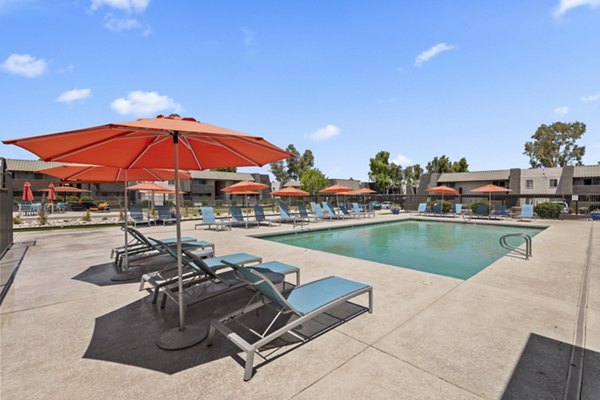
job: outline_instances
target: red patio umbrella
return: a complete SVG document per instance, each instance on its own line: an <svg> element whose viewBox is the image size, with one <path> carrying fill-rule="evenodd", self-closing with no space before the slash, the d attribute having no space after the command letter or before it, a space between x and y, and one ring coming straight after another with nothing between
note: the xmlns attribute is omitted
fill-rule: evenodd
<svg viewBox="0 0 600 400"><path fill-rule="evenodd" d="M426 189L426 192L440 194L442 195L442 205L444 200L444 195L449 195L460 196L460 193L456 190L447 186L443 185L442 185L432 188ZM443 204L441 209L443 213Z"/></svg>
<svg viewBox="0 0 600 400"><path fill-rule="evenodd" d="M54 212L53 206L53 202L56 201L56 195L55 188L53 183L50 183L48 189L47 199L50 201L51 205L51 212Z"/></svg>
<svg viewBox="0 0 600 400"><path fill-rule="evenodd" d="M30 182L28 181L27 180L24 184L22 198L23 202L24 201L32 202L34 198L32 191Z"/></svg>
<svg viewBox="0 0 600 400"><path fill-rule="evenodd" d="M53 188L56 193L83 193L90 192L90 190L81 189L76 187L66 186L57 186ZM51 190L48 188L42 188L44 189L39 189L36 191L44 192L48 192Z"/></svg>
<svg viewBox="0 0 600 400"><path fill-rule="evenodd" d="M485 193L487 192L489 196L489 203L488 214L491 215L491 201L492 193L507 193L511 191L511 189L506 188L491 184L488 184L483 186L470 190L470 192L479 193Z"/></svg>
<svg viewBox="0 0 600 400"><path fill-rule="evenodd" d="M273 196L284 197L301 197L308 196L311 194L307 192L293 187L287 187L282 189L281 189L271 192L272 197Z"/></svg>
<svg viewBox="0 0 600 400"><path fill-rule="evenodd" d="M177 176L180 168L188 170L199 170L240 166L261 166L277 160L294 157L294 155L268 142L262 138L199 122L192 118L182 118L178 115L164 116L160 115L155 118L139 119L135 121L103 125L84 129L33 137L2 141L6 144L14 144L34 153L45 161L58 161L108 166L130 169L135 168L161 168L174 169ZM206 327L202 328L185 326L185 309L182 274L180 209L179 204L179 179L175 179L176 201L176 220L179 315L179 327L169 331L159 337L158 344L161 348L174 349L189 347L203 340L206 334ZM165 157L169 153L173 154L173 158Z"/></svg>
<svg viewBox="0 0 600 400"><path fill-rule="evenodd" d="M238 192L242 191L254 191L261 190L269 188L268 185L252 181L241 181L231 185L221 190L222 191L228 193Z"/></svg>
<svg viewBox="0 0 600 400"><path fill-rule="evenodd" d="M335 184L319 191L319 193L328 194L335 194L336 196L336 203L338 203L338 194L339 194L343 192L348 192L353 190L351 189L353 188L338 184Z"/></svg>

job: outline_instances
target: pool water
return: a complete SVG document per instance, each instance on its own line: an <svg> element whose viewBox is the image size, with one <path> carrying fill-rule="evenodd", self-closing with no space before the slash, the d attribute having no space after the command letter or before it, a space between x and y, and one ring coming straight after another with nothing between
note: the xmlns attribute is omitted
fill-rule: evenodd
<svg viewBox="0 0 600 400"><path fill-rule="evenodd" d="M510 226L497 226L457 223L409 220L399 222L375 224L261 237L270 241L362 259L461 279L467 279L476 274L509 252L500 246L499 240L503 235L511 233L525 233L532 237L544 229ZM523 243L522 238L509 238L508 244L519 245Z"/></svg>

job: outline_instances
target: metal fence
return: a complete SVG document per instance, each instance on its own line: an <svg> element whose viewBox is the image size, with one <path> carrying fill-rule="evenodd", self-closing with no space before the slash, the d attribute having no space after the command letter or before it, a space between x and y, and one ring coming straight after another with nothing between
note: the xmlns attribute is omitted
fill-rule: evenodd
<svg viewBox="0 0 600 400"><path fill-rule="evenodd" d="M12 179L11 174L6 171L6 162L4 158L0 158L0 255L2 255L7 248L12 244L13 240L13 218L12 220L13 206Z"/></svg>

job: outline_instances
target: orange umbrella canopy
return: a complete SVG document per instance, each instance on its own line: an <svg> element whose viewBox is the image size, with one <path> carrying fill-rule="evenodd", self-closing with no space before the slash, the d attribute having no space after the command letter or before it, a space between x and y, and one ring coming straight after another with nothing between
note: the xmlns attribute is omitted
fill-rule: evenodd
<svg viewBox="0 0 600 400"><path fill-rule="evenodd" d="M221 190L224 192L229 193L245 191L252 191L261 190L269 188L268 185L256 182L250 181L244 180L246 181L240 181Z"/></svg>
<svg viewBox="0 0 600 400"><path fill-rule="evenodd" d="M176 192L168 187L164 186L151 182L146 182L138 184L128 187L127 190L146 191L158 192L163 193L174 193Z"/></svg>
<svg viewBox="0 0 600 400"><path fill-rule="evenodd" d="M473 192L480 193L505 192L509 192L512 190L507 188L498 186L492 184L488 184L474 189L469 192Z"/></svg>
<svg viewBox="0 0 600 400"><path fill-rule="evenodd" d="M56 193L55 188L53 183L50 183L49 187L47 188L49 189L48 192L47 199L51 201L56 201Z"/></svg>
<svg viewBox="0 0 600 400"><path fill-rule="evenodd" d="M369 194L376 193L376 191L368 188L361 188L357 190L356 189L355 193L365 194Z"/></svg>
<svg viewBox="0 0 600 400"><path fill-rule="evenodd" d="M197 121L192 118L183 118L176 115L168 116L159 115L155 118L140 119L130 122L109 124L77 130L19 139L5 140L4 144L13 144L30 151L45 161L58 161L127 168L174 168L174 158L164 155L173 154L174 143L179 143L178 168L192 170L237 166L261 166L274 161L295 156L259 137L245 134Z"/></svg>
<svg viewBox="0 0 600 400"><path fill-rule="evenodd" d="M26 181L24 184L23 191L22 200L30 202L33 201L34 197L32 191L30 182Z"/></svg>
<svg viewBox="0 0 600 400"><path fill-rule="evenodd" d="M335 184L319 191L319 193L325 193L338 194L342 192L345 192L352 191L352 188L338 184Z"/></svg>
<svg viewBox="0 0 600 400"><path fill-rule="evenodd" d="M238 195L259 195L260 193L261 192L253 191L243 191L239 190L241 191L234 191L228 192L229 194Z"/></svg>
<svg viewBox="0 0 600 400"><path fill-rule="evenodd" d="M286 197L286 196L291 197L298 197L309 196L309 193L305 191L298 189L294 187L287 187L282 189L281 189L271 192L272 197L273 196Z"/></svg>
<svg viewBox="0 0 600 400"><path fill-rule="evenodd" d="M444 185L443 185L432 188L426 189L427 192L431 193L435 193L445 195L453 195L458 196L461 194L456 190L454 189Z"/></svg>
<svg viewBox="0 0 600 400"><path fill-rule="evenodd" d="M39 173L58 177L64 180L74 180L86 182L124 182L127 174L127 181L160 181L175 180L175 175L174 170L168 169L164 169L144 168L140 169L136 168L125 171L123 168L99 166L83 164L68 164L65 165L37 171ZM179 180L188 180L192 177L189 172L179 171Z"/></svg>

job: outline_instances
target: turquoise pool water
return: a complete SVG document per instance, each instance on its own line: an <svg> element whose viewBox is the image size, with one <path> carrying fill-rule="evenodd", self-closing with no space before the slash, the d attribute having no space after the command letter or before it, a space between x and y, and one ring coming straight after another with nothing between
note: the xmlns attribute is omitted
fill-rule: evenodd
<svg viewBox="0 0 600 400"><path fill-rule="evenodd" d="M500 237L509 233L525 233L533 237L544 229L507 226L496 226L456 223L451 223L407 220L406 221L358 226L262 237L270 241L362 259L462 279L468 279L509 252L498 244ZM523 239L511 238L510 244L521 244Z"/></svg>

